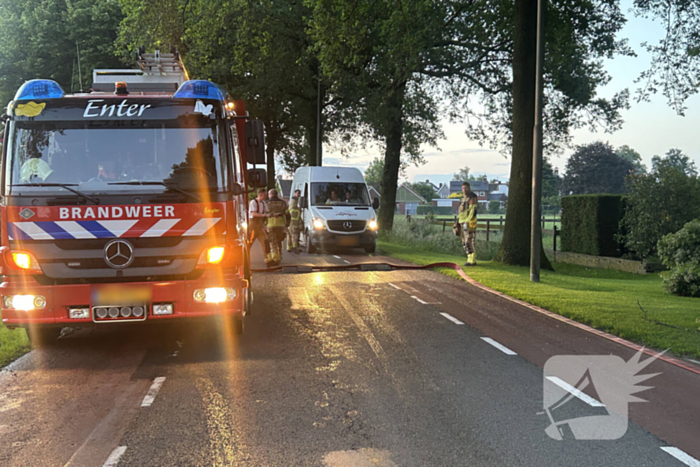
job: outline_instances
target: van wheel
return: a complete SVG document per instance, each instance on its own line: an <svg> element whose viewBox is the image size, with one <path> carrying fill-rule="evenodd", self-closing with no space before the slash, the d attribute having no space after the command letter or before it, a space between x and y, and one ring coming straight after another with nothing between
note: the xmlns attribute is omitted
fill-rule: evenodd
<svg viewBox="0 0 700 467"><path fill-rule="evenodd" d="M37 348L42 347L49 347L56 344L63 328L57 327L31 327L31 326L25 329L26 333L33 347Z"/></svg>
<svg viewBox="0 0 700 467"><path fill-rule="evenodd" d="M369 254L374 254L376 249L376 244L374 244L372 245L364 248L366 253Z"/></svg>
<svg viewBox="0 0 700 467"><path fill-rule="evenodd" d="M306 253L310 254L314 254L316 251L316 247L313 246L310 237L308 233L308 231L305 232Z"/></svg>

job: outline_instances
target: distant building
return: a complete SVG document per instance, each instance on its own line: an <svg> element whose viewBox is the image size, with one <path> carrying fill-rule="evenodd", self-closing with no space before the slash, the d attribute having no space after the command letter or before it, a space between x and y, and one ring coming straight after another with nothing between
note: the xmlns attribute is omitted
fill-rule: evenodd
<svg viewBox="0 0 700 467"><path fill-rule="evenodd" d="M417 208L419 205L427 203L425 199L405 184L403 184L398 188L396 196L396 209L399 214L408 214L413 215L417 214Z"/></svg>
<svg viewBox="0 0 700 467"><path fill-rule="evenodd" d="M437 190L438 197L444 199L448 198L450 194L450 184L448 183L443 184L441 183Z"/></svg>

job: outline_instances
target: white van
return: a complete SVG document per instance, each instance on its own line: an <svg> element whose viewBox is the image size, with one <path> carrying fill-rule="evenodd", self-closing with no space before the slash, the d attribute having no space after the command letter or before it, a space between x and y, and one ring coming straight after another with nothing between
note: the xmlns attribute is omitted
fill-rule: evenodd
<svg viewBox="0 0 700 467"><path fill-rule="evenodd" d="M292 184L292 195L295 190L301 191L300 205L302 209L303 230L301 234L307 253L313 253L318 249L325 247L364 248L367 253L373 253L376 247L377 233L377 220L375 210L378 206L377 202L372 203L364 177L358 168L324 166L326 167L301 167L295 172Z"/></svg>

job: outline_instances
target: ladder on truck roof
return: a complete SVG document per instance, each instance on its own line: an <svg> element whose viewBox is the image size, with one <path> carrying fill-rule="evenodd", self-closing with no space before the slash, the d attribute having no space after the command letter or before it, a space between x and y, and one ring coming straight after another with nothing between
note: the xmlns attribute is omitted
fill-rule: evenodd
<svg viewBox="0 0 700 467"><path fill-rule="evenodd" d="M92 91L103 92L115 91L115 82L126 82L129 92L157 92L174 93L183 83L189 79L185 68L177 49L172 49L170 53L161 53L158 48L152 53L145 53L145 49L142 45L137 51L136 59L140 69L111 69L93 70Z"/></svg>

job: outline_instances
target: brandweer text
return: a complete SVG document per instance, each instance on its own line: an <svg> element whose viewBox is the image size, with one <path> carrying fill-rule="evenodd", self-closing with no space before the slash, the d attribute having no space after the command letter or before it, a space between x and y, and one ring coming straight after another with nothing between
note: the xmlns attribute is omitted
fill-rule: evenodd
<svg viewBox="0 0 700 467"><path fill-rule="evenodd" d="M59 213L60 219L85 219L128 218L152 218L174 217L174 206L166 206L156 205L154 206L147 205L143 206L126 206L122 207L116 206L96 207L98 208L88 207L84 208L78 207L61 207Z"/></svg>

